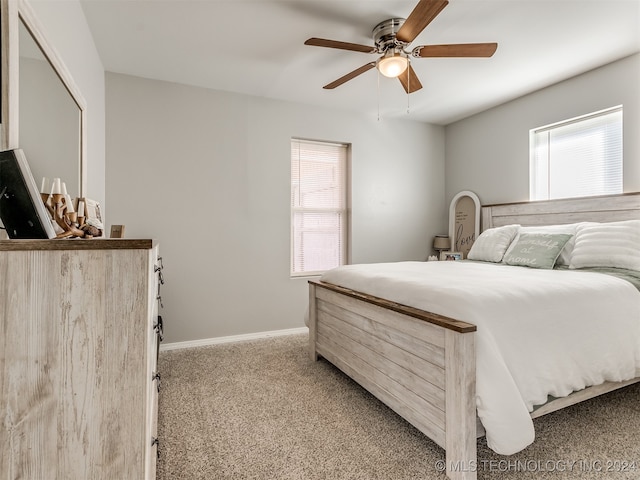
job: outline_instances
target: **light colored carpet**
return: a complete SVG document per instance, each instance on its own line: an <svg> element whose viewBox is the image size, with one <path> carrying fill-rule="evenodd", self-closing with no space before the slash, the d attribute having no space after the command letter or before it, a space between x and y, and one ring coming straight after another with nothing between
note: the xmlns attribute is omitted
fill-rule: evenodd
<svg viewBox="0 0 640 480"><path fill-rule="evenodd" d="M160 457L158 467L158 480L227 479L356 479L371 480L446 479L437 468L437 462L444 460L444 451L326 361L311 362L307 356L307 335L293 335L262 340L162 352L160 358L162 377L159 417ZM535 420L537 441L522 452L509 457L499 456L486 447L484 439L478 440L478 479L485 479L636 479L640 478L640 386L635 385L557 412Z"/></svg>

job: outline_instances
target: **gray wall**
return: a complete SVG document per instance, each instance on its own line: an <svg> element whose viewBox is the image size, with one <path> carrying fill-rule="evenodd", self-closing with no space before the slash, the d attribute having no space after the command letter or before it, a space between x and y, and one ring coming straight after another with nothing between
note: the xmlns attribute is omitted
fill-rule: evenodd
<svg viewBox="0 0 640 480"><path fill-rule="evenodd" d="M624 192L640 191L640 53L621 60L452 124L446 126L446 197L448 203L458 191L471 190L477 194L483 204L487 204L529 200L529 130L541 126L621 104L624 109L623 147L624 151Z"/></svg>
<svg viewBox="0 0 640 480"><path fill-rule="evenodd" d="M444 195L444 128L410 121L377 120L349 113L110 73L106 75L107 109L107 196L110 224L125 224L127 237L153 237L160 242L167 282L163 289L166 341L174 342L301 327L307 302L307 280L289 278L290 219L290 142L291 136L352 143L352 261L356 263L426 259L434 234L446 232L447 216Z"/></svg>
<svg viewBox="0 0 640 480"><path fill-rule="evenodd" d="M306 281L289 279L289 139L294 136L352 143L352 263L422 259L428 254L433 235L446 232L449 200L460 190L475 190L484 204L528 200L528 133L531 128L618 104L624 104L625 191L640 191L640 58L639 54L442 128L409 121L377 120L347 113L112 74L105 75L79 2L30 0L33 7L88 103L88 194L106 206L108 224L125 223L128 237L154 237L160 242L167 267L167 285L163 288L168 341L173 342L301 326L306 303ZM105 145L108 164L105 169Z"/></svg>

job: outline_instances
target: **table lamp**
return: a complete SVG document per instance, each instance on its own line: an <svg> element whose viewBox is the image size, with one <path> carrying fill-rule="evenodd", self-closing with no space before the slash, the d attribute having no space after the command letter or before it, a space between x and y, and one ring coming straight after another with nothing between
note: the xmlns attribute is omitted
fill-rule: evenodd
<svg viewBox="0 0 640 480"><path fill-rule="evenodd" d="M440 253L445 250L449 250L451 246L450 238L446 235L436 235L433 242L433 248L438 251L438 258L440 258Z"/></svg>

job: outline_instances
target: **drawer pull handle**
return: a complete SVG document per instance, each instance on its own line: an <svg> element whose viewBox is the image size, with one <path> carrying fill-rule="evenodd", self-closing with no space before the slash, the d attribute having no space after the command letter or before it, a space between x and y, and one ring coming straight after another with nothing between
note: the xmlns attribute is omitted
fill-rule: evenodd
<svg viewBox="0 0 640 480"><path fill-rule="evenodd" d="M154 265L154 273L158 273L158 277L159 281L160 284L164 284L164 277L162 271L164 268L163 261L162 257L158 257L157 260L157 264Z"/></svg>
<svg viewBox="0 0 640 480"><path fill-rule="evenodd" d="M162 342L163 340L163 320L161 315L157 315L157 320L153 327L155 331L158 336L159 341Z"/></svg>
<svg viewBox="0 0 640 480"><path fill-rule="evenodd" d="M159 439L156 437L152 437L152 441L151 445L152 447L155 446L156 448L156 452L158 460L160 458L159 443Z"/></svg>
<svg viewBox="0 0 640 480"><path fill-rule="evenodd" d="M157 391L159 394L160 390L161 378L161 374L158 372L157 372L152 375L152 381L157 381Z"/></svg>

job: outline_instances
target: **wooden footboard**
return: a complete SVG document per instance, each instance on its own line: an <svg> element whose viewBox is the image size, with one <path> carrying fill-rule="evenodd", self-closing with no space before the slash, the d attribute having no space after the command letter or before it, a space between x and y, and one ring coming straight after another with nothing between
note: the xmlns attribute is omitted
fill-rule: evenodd
<svg viewBox="0 0 640 480"><path fill-rule="evenodd" d="M451 479L475 479L477 461L476 440L475 371L475 325L415 309L325 283L311 281L309 306L310 354L314 361L320 354L348 375L445 450L447 474Z"/></svg>

